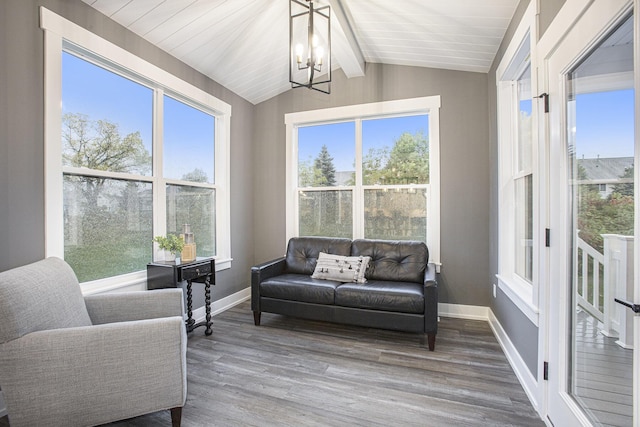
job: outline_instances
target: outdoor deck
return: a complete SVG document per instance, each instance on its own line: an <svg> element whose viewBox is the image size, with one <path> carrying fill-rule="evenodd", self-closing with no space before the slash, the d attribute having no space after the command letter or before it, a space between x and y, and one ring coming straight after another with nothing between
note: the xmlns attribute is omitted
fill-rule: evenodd
<svg viewBox="0 0 640 427"><path fill-rule="evenodd" d="M576 390L575 395L585 409L590 413L595 425L610 426L632 426L632 359L633 351L621 347L615 343L616 339L607 337L598 331L598 321L580 309L577 316L576 335Z"/></svg>

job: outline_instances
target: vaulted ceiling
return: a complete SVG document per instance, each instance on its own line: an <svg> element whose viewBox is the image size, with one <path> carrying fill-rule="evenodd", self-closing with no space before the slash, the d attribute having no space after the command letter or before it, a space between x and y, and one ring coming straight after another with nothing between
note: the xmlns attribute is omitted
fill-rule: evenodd
<svg viewBox="0 0 640 427"><path fill-rule="evenodd" d="M82 0L135 33L251 102L256 104L290 89L288 64L289 52L289 0ZM316 8L328 3L331 7L332 43L332 67L342 69L348 78L364 75L366 62L404 65L478 72L488 72L519 0L315 0Z"/></svg>

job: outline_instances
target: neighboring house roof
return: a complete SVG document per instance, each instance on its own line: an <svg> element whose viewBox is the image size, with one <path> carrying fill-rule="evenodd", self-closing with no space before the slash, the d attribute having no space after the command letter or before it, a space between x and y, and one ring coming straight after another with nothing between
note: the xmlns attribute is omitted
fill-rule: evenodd
<svg viewBox="0 0 640 427"><path fill-rule="evenodd" d="M634 157L619 157L615 158L600 158L578 159L578 164L584 168L588 181L605 183L609 182L618 181L620 177L624 174L626 169L634 166Z"/></svg>

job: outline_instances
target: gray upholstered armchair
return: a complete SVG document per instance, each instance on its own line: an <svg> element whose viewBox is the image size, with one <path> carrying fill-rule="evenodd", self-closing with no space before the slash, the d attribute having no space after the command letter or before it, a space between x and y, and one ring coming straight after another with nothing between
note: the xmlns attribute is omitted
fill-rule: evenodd
<svg viewBox="0 0 640 427"><path fill-rule="evenodd" d="M181 410L186 398L186 333L183 320L183 301L181 289L173 289L107 294L83 297L75 273L62 259L48 258L35 263L0 273L0 387L4 394L11 426L84 426L100 424L171 408L172 425L180 425Z"/></svg>

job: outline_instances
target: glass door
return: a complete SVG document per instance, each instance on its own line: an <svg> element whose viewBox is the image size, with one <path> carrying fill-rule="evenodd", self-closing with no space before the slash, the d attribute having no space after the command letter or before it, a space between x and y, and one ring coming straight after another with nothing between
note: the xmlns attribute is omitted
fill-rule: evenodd
<svg viewBox="0 0 640 427"><path fill-rule="evenodd" d="M635 150L634 124L635 120L634 63L634 20L629 4L612 1L604 7L593 5L578 22L548 62L550 95L554 101L550 115L550 137L549 153L551 200L549 213L552 235L560 237L551 246L549 334L549 358L551 369L556 368L549 380L548 415L554 425L599 425L632 426L634 410L633 368L634 360L634 313L615 301L636 301L634 289L634 225L636 208L634 202Z"/></svg>
<svg viewBox="0 0 640 427"><path fill-rule="evenodd" d="M609 33L586 57L566 74L567 97L566 101L569 174L568 191L571 199L571 257L570 282L572 286L571 339L569 390L596 426L602 424L628 426L632 424L632 402L633 347L632 326L626 327L634 313L615 303L615 298L633 301L634 169L634 99L633 76L633 17L629 16Z"/></svg>

